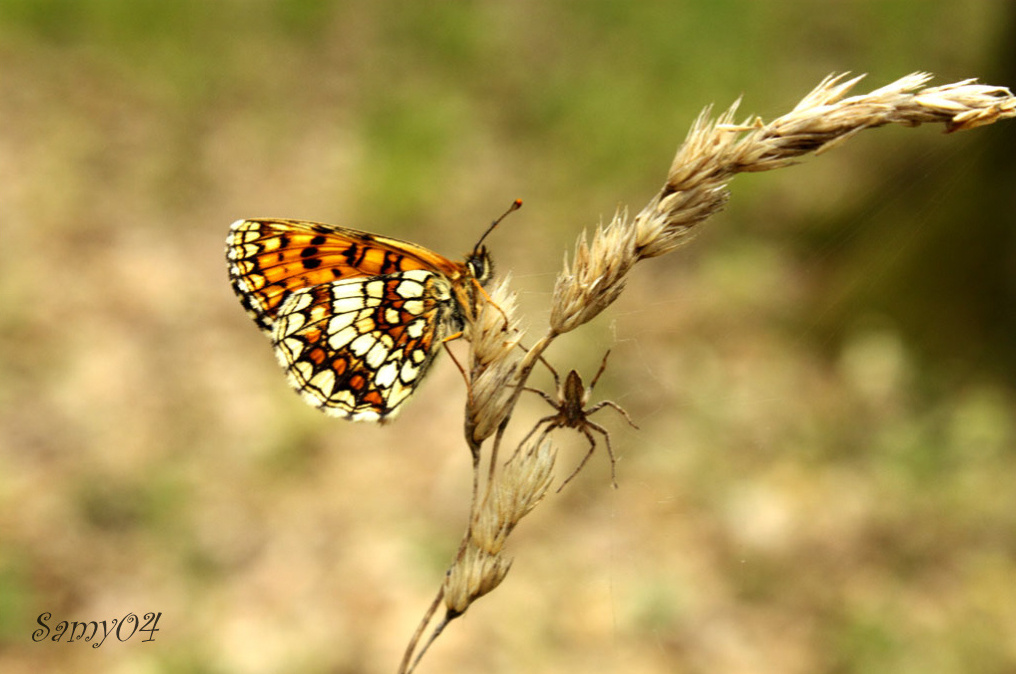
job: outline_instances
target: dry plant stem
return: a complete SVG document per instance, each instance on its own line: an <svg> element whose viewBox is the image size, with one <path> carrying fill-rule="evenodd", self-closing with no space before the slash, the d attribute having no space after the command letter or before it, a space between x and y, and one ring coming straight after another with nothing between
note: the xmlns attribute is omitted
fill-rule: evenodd
<svg viewBox="0 0 1016 674"><path fill-rule="evenodd" d="M405 670L406 674L411 674L419 663L429 648L433 643L456 616L452 616L446 615L438 625L436 625L430 636L420 649L415 658L413 658L411 666ZM422 623L419 631L420 635L433 613L431 612L428 616L426 622ZM412 654L407 650L407 658ZM400 669L400 672L404 671Z"/></svg>
<svg viewBox="0 0 1016 674"><path fill-rule="evenodd" d="M504 464L497 480L488 487L471 514L465 548L460 550L446 574L439 598L443 599L446 609L443 619L433 629L430 637L414 657L414 653L424 630L436 611L433 606L422 621L404 655L400 672L411 672L429 646L452 620L463 614L472 602L496 588L503 581L512 563L504 557L503 550L506 540L520 520L535 508L547 492L552 479L555 452L550 444L541 438Z"/></svg>
<svg viewBox="0 0 1016 674"><path fill-rule="evenodd" d="M467 606L471 599L461 599L473 593L478 597L496 587L507 571L509 565L499 556L502 539L531 507L515 512L497 512L493 515L499 534L476 537L476 525L485 523L482 516L492 495L498 494L492 479L488 479L482 500L480 496L481 445L490 435L503 427L504 417L511 409L506 403L512 390L507 385L512 379L516 364L510 357L516 350L522 335L514 320L514 295L508 293L509 279L505 279L489 293L475 293L473 306L465 307L466 336L471 344L467 382L468 392L466 410L465 437L473 458L473 480L469 522L457 552L435 601L424 617L406 649L399 672L409 672L446 625L461 613L450 608L414 658L427 624L431 621L441 600ZM447 588L460 590L456 599L449 599ZM492 454L490 460L492 475L496 464L496 455ZM542 498L542 491L537 484L535 500Z"/></svg>
<svg viewBox="0 0 1016 674"><path fill-rule="evenodd" d="M535 364L541 357L543 352L549 347L556 335L549 332L529 349L520 364L516 380L513 385L514 389L508 403L513 410L522 392ZM492 457L488 478L488 484L493 481L496 456L503 438L504 433L511 418L510 413L501 423L497 431L492 449ZM515 453L523 446L521 442Z"/></svg>
<svg viewBox="0 0 1016 674"><path fill-rule="evenodd" d="M433 635L419 652L414 660L413 657L418 644L431 620L441 603L444 588L442 584L438 592L410 640L398 669L399 674L408 674L416 665L436 636L436 634Z"/></svg>
<svg viewBox="0 0 1016 674"><path fill-rule="evenodd" d="M555 452L541 432L531 443L532 431L499 470L497 457L516 404L535 365L555 338L588 323L621 295L629 272L642 260L669 253L690 240L700 223L723 208L728 197L728 183L738 173L764 171L790 166L806 153L827 151L865 129L895 123L911 126L932 122L944 124L947 132L970 129L1016 116L1016 101L1007 88L977 84L974 79L922 90L930 75L916 72L867 94L845 97L862 77L828 76L789 113L767 124L755 116L740 124L733 122L739 101L713 121L707 107L696 120L672 162L662 189L633 219L620 209L608 224L596 227L590 240L584 232L555 282L548 330L520 359L515 353L522 335L514 320L514 301L505 281L467 311L465 335L472 347L465 435L473 457L473 493L469 523L459 549L434 602L410 642L399 672L410 672L449 623L464 612L472 602L497 587L511 564L501 555L503 545L518 521L540 502L550 482ZM493 435L489 466L482 499L478 474L483 444ZM447 612L413 660L419 641L443 600ZM496 325L491 303L499 305Z"/></svg>

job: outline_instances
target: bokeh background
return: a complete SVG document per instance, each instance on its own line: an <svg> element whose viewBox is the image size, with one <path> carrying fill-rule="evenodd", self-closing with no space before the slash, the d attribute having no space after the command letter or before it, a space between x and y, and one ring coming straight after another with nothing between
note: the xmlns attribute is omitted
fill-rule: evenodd
<svg viewBox="0 0 1016 674"><path fill-rule="evenodd" d="M323 220L411 239L454 258L468 250L483 227L518 196L526 202L490 239L500 270L513 273L528 323L541 330L561 257L581 230L611 216L620 204L638 210L660 186L673 152L701 107L743 99L742 112L778 117L829 72L870 73L861 91L919 69L934 72L938 84L974 77L1002 86L1016 84L1016 4L992 0L784 2L438 2L0 0L0 672L392 672L456 547L469 503L469 459L461 437L462 381L443 356L398 422L382 429L332 420L305 406L288 388L264 338L243 313L228 285L222 248L229 223L241 217L276 216ZM515 563L503 586L473 606L433 647L420 672L1013 672L1016 667L1016 146L1010 122L952 136L933 128L874 130L798 167L735 179L730 207L676 254L642 264L621 300L593 324L559 341L549 356L557 368L591 375L608 347L613 356L596 394L623 404L642 430L602 413L620 459L615 492L605 455L523 521L510 546ZM154 642L33 643L36 619L104 620L161 611ZM563 432L559 478L581 458L585 440ZM546 410L533 399L518 414L531 421Z"/></svg>

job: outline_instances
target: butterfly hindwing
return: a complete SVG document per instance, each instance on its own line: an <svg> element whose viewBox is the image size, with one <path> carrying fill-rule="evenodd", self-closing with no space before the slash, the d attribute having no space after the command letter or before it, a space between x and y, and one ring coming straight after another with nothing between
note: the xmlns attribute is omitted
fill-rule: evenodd
<svg viewBox="0 0 1016 674"><path fill-rule="evenodd" d="M391 274L353 279L317 285L292 292L282 304L272 328L272 338L279 361L286 368L290 383L299 390L307 402L331 415L356 420L383 421L394 416L425 373L440 343L448 312L453 308L450 283L442 274L424 270L410 270Z"/></svg>

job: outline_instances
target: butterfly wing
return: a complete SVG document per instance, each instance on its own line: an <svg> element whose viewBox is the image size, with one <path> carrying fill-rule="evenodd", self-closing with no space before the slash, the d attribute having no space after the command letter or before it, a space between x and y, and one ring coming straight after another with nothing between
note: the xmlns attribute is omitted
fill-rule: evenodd
<svg viewBox="0 0 1016 674"><path fill-rule="evenodd" d="M291 292L279 307L271 331L277 357L287 372L289 381L310 404L331 415L354 420L382 422L393 417L424 375L439 345L447 313L453 310L451 282L442 274L425 270L409 270L390 274L318 284Z"/></svg>
<svg viewBox="0 0 1016 674"><path fill-rule="evenodd" d="M226 249L232 286L247 312L265 332L271 333L273 323L291 294L318 285L356 278L395 274L412 270L433 270L454 280L463 274L463 266L423 247L405 241L323 223L282 219L237 220L231 227Z"/></svg>

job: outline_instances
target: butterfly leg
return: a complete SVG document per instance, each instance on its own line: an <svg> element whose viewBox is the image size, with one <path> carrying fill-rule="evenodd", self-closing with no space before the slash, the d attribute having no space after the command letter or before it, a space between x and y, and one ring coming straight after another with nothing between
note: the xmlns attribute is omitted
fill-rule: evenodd
<svg viewBox="0 0 1016 674"><path fill-rule="evenodd" d="M502 331L507 333L509 322L507 315L504 311L491 297L480 283L476 279L472 279L472 282L477 290L481 293L485 300L501 314L503 321Z"/></svg>
<svg viewBox="0 0 1016 674"><path fill-rule="evenodd" d="M460 372L466 385L470 403L472 399L470 381L468 376L464 368L448 346L449 342L459 339L463 337L463 332L459 331L442 339L442 345Z"/></svg>

